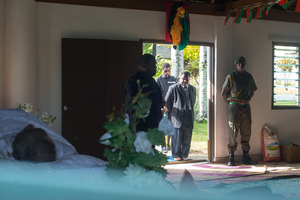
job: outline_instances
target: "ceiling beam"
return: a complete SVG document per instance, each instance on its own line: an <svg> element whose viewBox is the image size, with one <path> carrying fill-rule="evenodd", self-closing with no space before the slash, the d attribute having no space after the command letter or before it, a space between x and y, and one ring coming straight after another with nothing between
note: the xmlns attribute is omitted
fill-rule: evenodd
<svg viewBox="0 0 300 200"><path fill-rule="evenodd" d="M245 7L250 5L259 4L263 2L269 1L267 0L262 1L264 0L239 0L237 1L233 1L229 3L226 4L226 10L230 10L235 9L242 7Z"/></svg>
<svg viewBox="0 0 300 200"><path fill-rule="evenodd" d="M36 2L53 3L67 4L76 5L90 6L109 7L114 8L135 9L142 10L157 11L161 11L165 12L166 10L166 6L167 0L35 0ZM187 2L185 3L188 8L188 13L191 14L217 15L225 15L226 17L226 11L222 5L219 5L215 3L210 3L206 1L206 3Z"/></svg>

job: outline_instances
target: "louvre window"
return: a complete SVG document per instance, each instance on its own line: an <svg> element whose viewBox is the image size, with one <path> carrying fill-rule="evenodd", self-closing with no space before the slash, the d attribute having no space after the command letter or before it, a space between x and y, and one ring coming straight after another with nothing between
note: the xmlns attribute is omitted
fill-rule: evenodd
<svg viewBox="0 0 300 200"><path fill-rule="evenodd" d="M272 109L294 109L299 108L299 92L300 85L299 68L299 52L300 44L275 43L273 43L273 82Z"/></svg>

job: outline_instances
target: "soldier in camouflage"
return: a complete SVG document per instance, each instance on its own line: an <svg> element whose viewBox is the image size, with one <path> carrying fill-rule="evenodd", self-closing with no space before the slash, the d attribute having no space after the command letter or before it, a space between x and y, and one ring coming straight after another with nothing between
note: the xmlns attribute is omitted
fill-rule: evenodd
<svg viewBox="0 0 300 200"><path fill-rule="evenodd" d="M235 166L234 156L234 152L237 148L237 143L236 138L240 130L241 140L243 155L242 164L253 165L258 163L252 160L249 156L249 151L250 147L249 142L251 135L251 110L249 102L254 95L254 91L258 90L252 76L252 75L244 70L246 64L246 60L243 56L238 56L235 61L236 70L232 73L227 76L223 85L222 88L221 94L226 102L229 104L228 115L228 132L229 138L227 147L229 152L229 159L227 164L230 166Z"/></svg>

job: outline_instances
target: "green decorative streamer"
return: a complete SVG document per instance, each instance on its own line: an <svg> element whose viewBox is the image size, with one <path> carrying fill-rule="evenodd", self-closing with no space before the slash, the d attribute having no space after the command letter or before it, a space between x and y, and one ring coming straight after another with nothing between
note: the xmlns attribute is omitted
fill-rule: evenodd
<svg viewBox="0 0 300 200"><path fill-rule="evenodd" d="M231 16L233 12L233 10L229 10L231 11L227 11L227 14L224 24L225 26Z"/></svg>
<svg viewBox="0 0 300 200"><path fill-rule="evenodd" d="M239 12L236 20L236 23L240 23L241 21L241 20L243 13L243 8L238 9Z"/></svg>
<svg viewBox="0 0 300 200"><path fill-rule="evenodd" d="M287 9L294 0L286 0L284 4L283 3L282 8Z"/></svg>

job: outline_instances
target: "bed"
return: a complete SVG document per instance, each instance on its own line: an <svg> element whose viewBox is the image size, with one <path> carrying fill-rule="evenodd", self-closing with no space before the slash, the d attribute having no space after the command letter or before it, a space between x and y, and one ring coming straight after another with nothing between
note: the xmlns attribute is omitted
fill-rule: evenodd
<svg viewBox="0 0 300 200"><path fill-rule="evenodd" d="M121 182L110 178L105 169L107 162L91 156L78 154L75 148L65 139L46 125L35 116L20 109L0 109L0 151L6 158L0 158L0 199L3 200L61 200L71 199L73 200L116 199L121 200L128 199L132 200L135 199L149 200L156 199L170 199L174 200L185 199L228 199L228 196L219 193L217 187L212 190L207 190L199 188L197 191L180 191L164 179L160 177L163 181L158 181L150 174L147 176L141 176L141 171L137 170L127 174L126 182ZM36 163L15 160L8 155L12 152L11 144L15 135L29 124L31 124L38 128L44 129L56 144L57 158L55 162ZM253 199L251 187L249 193L243 192L243 200L249 199ZM190 188L188 184L194 184L190 182L186 182L185 188ZM268 190L263 190L262 194L270 194ZM236 198L230 195L230 199L240 199L240 195ZM259 196L259 191L255 194L257 200ZM266 195L260 199L269 199ZM270 199L277 199L270 195Z"/></svg>
<svg viewBox="0 0 300 200"><path fill-rule="evenodd" d="M146 190L130 186L131 184L123 184L108 177L105 168L107 162L91 156L78 154L76 150L67 140L47 126L34 115L26 112L20 109L0 109L0 150L3 156L0 156L0 200L7 200L22 199L39 200L70 199L74 200L79 199L155 199L160 198L163 192L174 187L165 187L150 183L153 188ZM16 134L29 124L31 124L36 127L44 129L55 143L57 154L56 161L52 162L36 163L16 160L11 156L12 150L11 145ZM141 186L146 184L150 179L139 180ZM175 199L181 199L176 195L171 193L170 198ZM131 181L135 182L135 180L128 180Z"/></svg>

